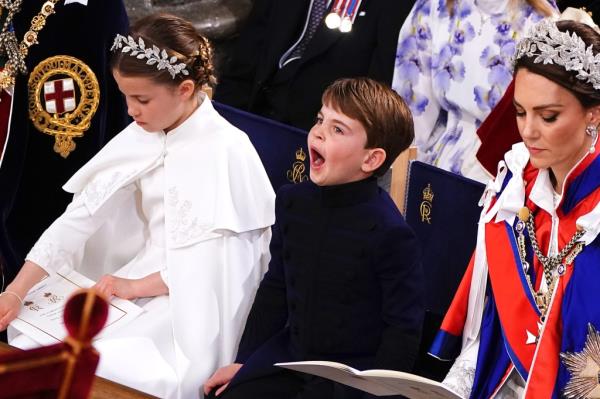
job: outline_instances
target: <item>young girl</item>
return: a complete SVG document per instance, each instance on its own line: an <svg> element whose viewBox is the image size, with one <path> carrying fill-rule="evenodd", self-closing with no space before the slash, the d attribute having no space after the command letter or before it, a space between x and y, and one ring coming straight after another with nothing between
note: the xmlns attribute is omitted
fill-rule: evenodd
<svg viewBox="0 0 600 399"><path fill-rule="evenodd" d="M113 75L126 99L129 115L135 120L70 179L63 187L75 197L64 213L42 235L29 254L19 274L0 297L0 330L18 315L24 297L34 284L66 264L99 281L95 286L103 293L128 299L147 298L140 302L146 312L122 329L95 343L102 354L98 374L160 397L189 398L198 397L200 385L217 367L231 362L254 293L266 264L271 225L274 221L274 194L260 160L246 135L219 116L200 89L213 80L210 46L187 21L168 15L151 15L139 21L128 37L117 35L113 47Z"/></svg>

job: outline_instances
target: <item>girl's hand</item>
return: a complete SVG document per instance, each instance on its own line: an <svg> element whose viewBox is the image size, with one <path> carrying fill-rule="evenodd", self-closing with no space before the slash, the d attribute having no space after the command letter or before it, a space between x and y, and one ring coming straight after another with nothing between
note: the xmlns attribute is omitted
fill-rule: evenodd
<svg viewBox="0 0 600 399"><path fill-rule="evenodd" d="M10 322L15 319L18 315L22 306L21 301L17 296L8 292L0 294L0 331L5 330Z"/></svg>
<svg viewBox="0 0 600 399"><path fill-rule="evenodd" d="M114 295L114 296L125 299L134 299L138 297L136 289L138 288L136 282L139 280L121 278L111 275L105 275L92 287L108 298Z"/></svg>

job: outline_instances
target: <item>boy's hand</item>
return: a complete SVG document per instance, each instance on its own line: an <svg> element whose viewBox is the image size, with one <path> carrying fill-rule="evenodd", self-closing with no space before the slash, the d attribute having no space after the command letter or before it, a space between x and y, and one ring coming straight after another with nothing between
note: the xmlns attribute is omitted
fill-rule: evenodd
<svg viewBox="0 0 600 399"><path fill-rule="evenodd" d="M114 295L120 298L127 299L134 299L138 297L136 290L136 282L137 280L120 278L112 275L105 275L92 287L108 298Z"/></svg>
<svg viewBox="0 0 600 399"><path fill-rule="evenodd" d="M0 331L4 330L8 327L9 323L17 317L20 311L21 307L21 302L16 296L8 294L0 295Z"/></svg>
<svg viewBox="0 0 600 399"><path fill-rule="evenodd" d="M216 391L215 396L220 395L226 388L231 380L242 366L242 364L237 363L233 363L233 364L219 368L205 383L203 387L204 394L207 395L216 387L220 386L220 388Z"/></svg>

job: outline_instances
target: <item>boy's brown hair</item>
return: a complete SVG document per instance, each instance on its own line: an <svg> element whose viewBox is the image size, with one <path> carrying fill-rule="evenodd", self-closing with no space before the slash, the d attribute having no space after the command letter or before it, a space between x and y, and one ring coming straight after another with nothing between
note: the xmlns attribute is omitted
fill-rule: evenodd
<svg viewBox="0 0 600 399"><path fill-rule="evenodd" d="M365 129L367 137L365 148L382 148L386 154L386 158L382 165L375 171L373 175L382 176L389 168L398 155L410 145L414 138L414 128L412 115L408 106L402 98L389 87L385 85L368 78L343 78L335 81L323 92L322 103L333 108L351 118L359 121Z"/></svg>

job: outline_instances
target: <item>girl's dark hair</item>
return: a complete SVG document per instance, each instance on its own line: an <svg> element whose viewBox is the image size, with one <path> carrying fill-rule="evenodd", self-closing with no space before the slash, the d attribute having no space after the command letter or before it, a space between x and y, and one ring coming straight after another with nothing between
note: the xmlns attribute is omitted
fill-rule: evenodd
<svg viewBox="0 0 600 399"><path fill-rule="evenodd" d="M515 73L521 68L525 68L531 72L541 75L568 90L576 97L584 108L589 108L600 104L600 91L595 89L591 83L577 78L577 73L573 71L568 71L561 65L554 64L534 63L535 56L531 57L523 56L516 61L515 66ZM570 20L565 20L556 22L557 27L560 31L565 32L574 33L582 39L588 48L591 44L594 55L600 53L600 34L588 25ZM600 79L600 75L596 78Z"/></svg>
<svg viewBox="0 0 600 399"><path fill-rule="evenodd" d="M212 49L208 40L199 34L191 23L177 16L161 13L157 13L142 18L132 26L129 34L137 42L141 36L147 48L154 45L161 49L166 51L169 57L175 56L179 62L185 63L189 75L179 73L173 78L167 69L159 70L155 65L147 65L145 58L139 59L118 49L114 51L111 61L111 68L116 70L124 76L138 76L147 77L158 83L177 85L184 80L189 79L193 80L198 88L208 85L214 85L216 81L214 75L212 60Z"/></svg>

